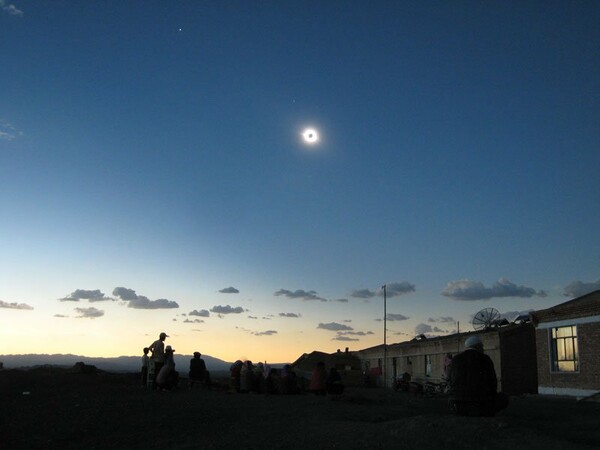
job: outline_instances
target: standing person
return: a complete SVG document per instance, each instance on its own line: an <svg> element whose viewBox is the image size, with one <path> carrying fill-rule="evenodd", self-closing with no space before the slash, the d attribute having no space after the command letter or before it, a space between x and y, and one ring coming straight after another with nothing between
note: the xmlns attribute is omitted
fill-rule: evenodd
<svg viewBox="0 0 600 450"><path fill-rule="evenodd" d="M449 379L450 372L450 368L452 361L453 357L451 353L447 353L444 359L443 374L442 376L443 380L447 382Z"/></svg>
<svg viewBox="0 0 600 450"><path fill-rule="evenodd" d="M449 403L452 410L458 415L471 416L493 416L508 405L508 397L502 393L497 393L497 379L493 363L490 357L483 352L483 344L478 336L470 336L465 343L465 350L453 358L450 367L449 381L450 395Z"/></svg>
<svg viewBox="0 0 600 450"><path fill-rule="evenodd" d="M157 376L165 362L165 346L164 342L167 337L169 337L165 332L161 332L158 340L154 341L149 347L152 352L152 358L154 365L154 372Z"/></svg>
<svg viewBox="0 0 600 450"><path fill-rule="evenodd" d="M312 373L311 380L309 386L309 391L317 395L326 395L326 380L327 376L324 362L319 361L316 366Z"/></svg>
<svg viewBox="0 0 600 450"><path fill-rule="evenodd" d="M147 387L148 383L148 374L149 358L148 356L149 350L148 346L143 349L143 355L141 359L142 360L141 375L141 387Z"/></svg>
<svg viewBox="0 0 600 450"><path fill-rule="evenodd" d="M164 364L161 368L157 373L156 380L156 384L159 389L164 390L170 390L177 387L178 381L178 373L175 369L174 353L175 351L169 344L165 349L165 360Z"/></svg>

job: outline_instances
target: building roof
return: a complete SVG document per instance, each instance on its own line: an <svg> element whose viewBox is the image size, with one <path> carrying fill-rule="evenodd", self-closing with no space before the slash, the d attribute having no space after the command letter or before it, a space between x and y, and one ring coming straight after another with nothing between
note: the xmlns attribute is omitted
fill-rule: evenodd
<svg viewBox="0 0 600 450"><path fill-rule="evenodd" d="M600 315L600 289L588 294L554 306L549 308L532 312L531 314L534 324L559 320L579 318Z"/></svg>
<svg viewBox="0 0 600 450"><path fill-rule="evenodd" d="M339 351L331 354L318 351L313 351L313 352L301 355L295 362L291 364L293 368L304 371L312 371L318 362L323 361L327 369L334 367L341 369L349 366L353 369L360 369L360 359L352 352Z"/></svg>

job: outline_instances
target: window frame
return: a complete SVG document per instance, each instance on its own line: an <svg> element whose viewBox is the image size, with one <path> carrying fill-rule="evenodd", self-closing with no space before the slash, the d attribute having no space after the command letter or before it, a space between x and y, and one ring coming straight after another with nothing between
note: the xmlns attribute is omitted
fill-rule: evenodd
<svg viewBox="0 0 600 450"><path fill-rule="evenodd" d="M581 361L579 347L579 330L576 324L552 327L548 328L549 362L550 372L554 374L576 374L580 373L581 367ZM573 355L573 359L559 359L559 342L563 347L563 353L568 353L566 345L569 345L571 354ZM560 370L560 362L573 363L574 370ZM570 334L565 336L559 336L559 330L570 328Z"/></svg>

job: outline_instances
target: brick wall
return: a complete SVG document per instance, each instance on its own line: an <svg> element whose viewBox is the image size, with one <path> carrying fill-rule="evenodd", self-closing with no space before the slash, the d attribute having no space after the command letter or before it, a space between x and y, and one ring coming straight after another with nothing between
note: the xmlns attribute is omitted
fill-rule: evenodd
<svg viewBox="0 0 600 450"><path fill-rule="evenodd" d="M540 387L600 390L600 322L596 322L577 325L580 368L579 372L573 373L557 373L551 372L551 366L550 362L548 329L536 329L536 346L538 358L538 383Z"/></svg>

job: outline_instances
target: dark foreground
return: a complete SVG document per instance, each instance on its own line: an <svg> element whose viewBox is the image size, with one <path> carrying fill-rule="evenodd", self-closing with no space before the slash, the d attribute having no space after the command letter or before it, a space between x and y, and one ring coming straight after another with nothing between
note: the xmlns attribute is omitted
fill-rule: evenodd
<svg viewBox="0 0 600 450"><path fill-rule="evenodd" d="M510 407L495 418L462 418L449 415L444 398L421 398L408 393L384 392L378 389L353 388L338 398L305 395L285 396L246 394L230 394L223 390L187 390L184 386L175 392L152 392L138 388L136 376L100 373L86 374L51 368L25 371L0 370L0 396L3 411L0 415L0 448L11 449L55 448L109 449L273 449L376 449L380 448L425 449L433 448L498 449L516 448L539 449L591 449L600 447L600 403L531 396L512 398Z"/></svg>

